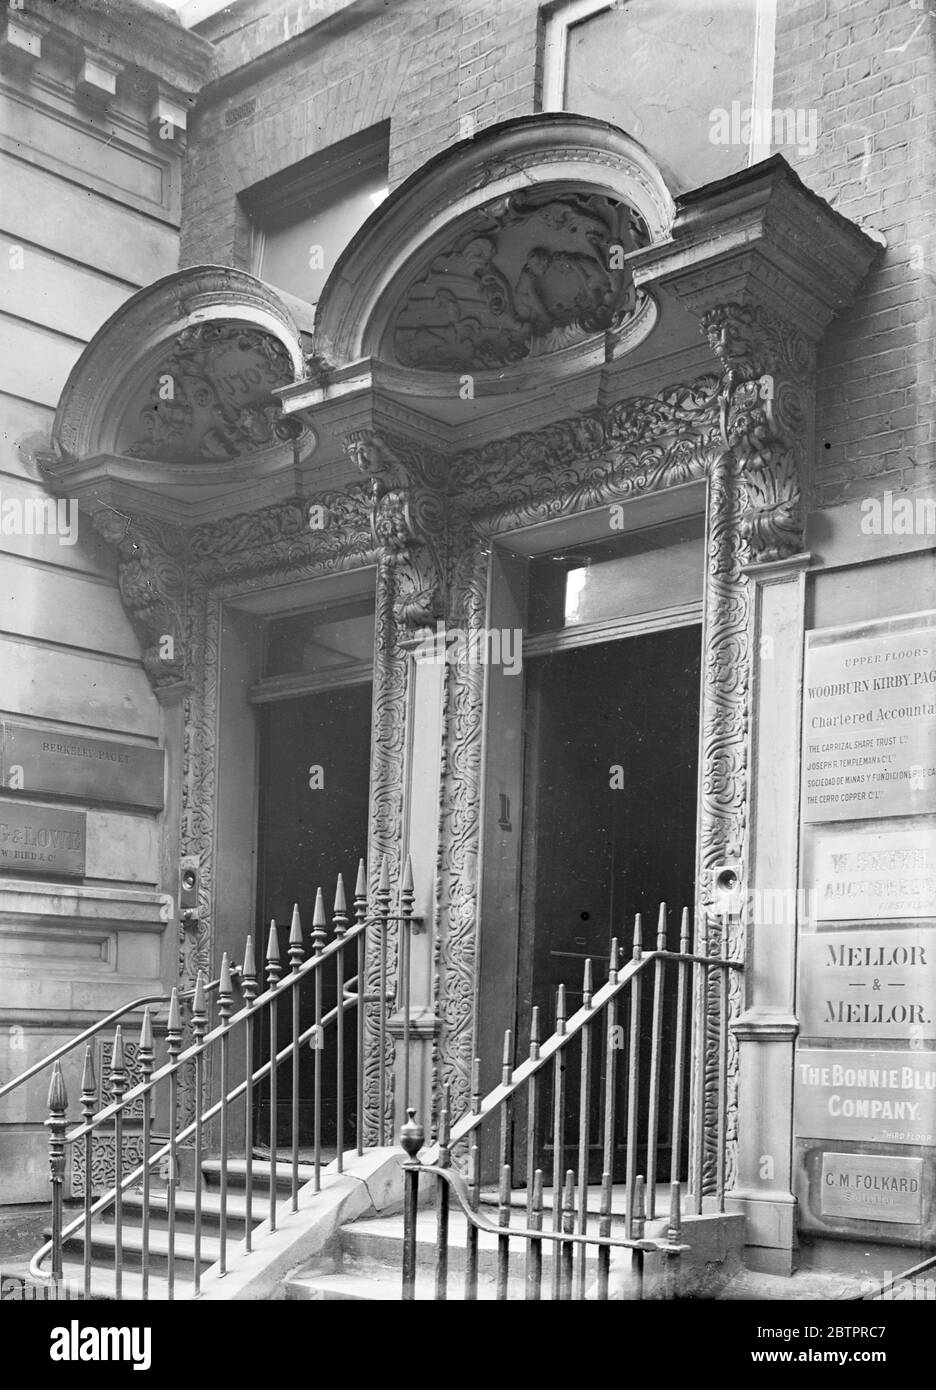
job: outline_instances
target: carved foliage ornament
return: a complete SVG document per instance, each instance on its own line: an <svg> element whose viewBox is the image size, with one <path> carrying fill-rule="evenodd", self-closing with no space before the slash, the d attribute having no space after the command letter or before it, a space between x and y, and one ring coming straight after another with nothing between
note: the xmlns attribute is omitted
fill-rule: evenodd
<svg viewBox="0 0 936 1390"><path fill-rule="evenodd" d="M802 551L805 520L803 488L807 457L810 379L814 364L814 346L801 331L775 318L761 307L734 303L715 307L703 316L702 327L724 370L721 417L723 444L734 452L740 464L747 499L740 525L752 560L780 560Z"/></svg>
<svg viewBox="0 0 936 1390"><path fill-rule="evenodd" d="M434 370L496 369L575 344L596 333L619 327L635 314L639 297L623 257L651 240L644 220L634 208L604 196L567 191L509 194L464 219L462 230L411 285L391 319L392 356L403 365Z"/></svg>
<svg viewBox="0 0 936 1390"><path fill-rule="evenodd" d="M221 462L270 447L292 436L295 422L283 419L271 392L294 379L289 356L282 344L266 332L228 322L207 322L188 327L177 336L172 352L155 367L145 401L133 403L123 423L117 451L127 456L167 463Z"/></svg>

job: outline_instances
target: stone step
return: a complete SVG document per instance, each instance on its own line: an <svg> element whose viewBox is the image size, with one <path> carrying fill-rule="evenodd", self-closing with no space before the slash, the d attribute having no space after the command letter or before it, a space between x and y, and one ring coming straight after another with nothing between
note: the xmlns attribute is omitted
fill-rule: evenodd
<svg viewBox="0 0 936 1390"><path fill-rule="evenodd" d="M267 1192L271 1165L269 1160L254 1158L252 1165L252 1173L255 1201L261 1192ZM228 1160L227 1169L229 1190L244 1190L246 1186L247 1164L245 1159ZM276 1190L281 1195L290 1191L292 1174L291 1161L281 1155L276 1164ZM215 1189L219 1188L222 1163L217 1158L203 1161L202 1170L207 1186ZM300 1163L298 1167L298 1177L300 1185L313 1179L315 1174L314 1164ZM326 1166L323 1160L322 1169L323 1174Z"/></svg>
<svg viewBox="0 0 936 1390"><path fill-rule="evenodd" d="M116 1226L102 1222L93 1222L91 1228L92 1264L106 1265L109 1258L113 1269L113 1258L116 1247ZM138 1268L141 1262L143 1247L143 1232L141 1226L125 1223L122 1232L123 1263L125 1268ZM193 1232L176 1230L175 1239L175 1264L185 1278L191 1279L191 1268L195 1259L195 1240ZM149 1233L149 1247L150 1267L160 1274L166 1269L169 1251L168 1230L151 1229ZM220 1241L213 1235L202 1232L198 1262L205 1269L220 1257ZM73 1257L83 1251L84 1234L80 1231L65 1240L63 1249Z"/></svg>
<svg viewBox="0 0 936 1390"><path fill-rule="evenodd" d="M116 1298L113 1267L92 1264L91 1273L90 1295L92 1299L112 1300ZM80 1299L84 1297L84 1272L82 1263L65 1260L63 1264L63 1283L70 1299ZM143 1280L140 1270L124 1268L122 1275L121 1299L129 1301L143 1301ZM146 1298L150 1301L169 1301L169 1286L165 1275L150 1271ZM194 1289L191 1280L191 1266L176 1270L173 1294L174 1299L181 1301L191 1298Z"/></svg>
<svg viewBox="0 0 936 1390"><path fill-rule="evenodd" d="M244 1188L227 1194L227 1221L228 1235L242 1238L246 1225L246 1196ZM177 1187L175 1200L176 1230L191 1230L194 1223L195 1191ZM217 1231L220 1219L221 1199L219 1190L203 1189L201 1196L203 1228L213 1232ZM150 1194L150 1229L168 1229L168 1189ZM142 1224L143 1196L141 1192L136 1191L124 1194L123 1205L125 1221L129 1215L134 1225ZM255 1190L251 1215L254 1226L266 1219L269 1211L267 1193ZM101 1215L104 1224L113 1224L113 1206Z"/></svg>

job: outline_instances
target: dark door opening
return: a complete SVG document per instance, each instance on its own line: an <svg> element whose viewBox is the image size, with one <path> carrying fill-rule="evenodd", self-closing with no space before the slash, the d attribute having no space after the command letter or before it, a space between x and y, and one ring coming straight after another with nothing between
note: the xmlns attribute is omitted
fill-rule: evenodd
<svg viewBox="0 0 936 1390"><path fill-rule="evenodd" d="M629 958L635 912L643 913L645 950L655 942L659 901L669 904L667 946L677 949L682 907L693 909L700 684L700 628L688 626L633 638L555 652L528 661L518 1011L518 1032L521 1055L533 1004L539 1004L544 1036L552 1030L557 988L565 984L569 1013L580 1007L585 959L592 958L595 988L606 980L613 936ZM597 1078L590 1100L589 1143L596 1164L601 1163L601 1077ZM568 1144L578 1144L578 1085L573 1061L566 1078ZM619 1105L614 1180L623 1177L623 1106ZM669 1137L664 1125L659 1146L659 1172L669 1171ZM664 1004L664 1032L673 1027L673 1001ZM600 1167L591 1167L590 1181L600 1181Z"/></svg>
<svg viewBox="0 0 936 1390"><path fill-rule="evenodd" d="M316 889L321 885L325 900L329 942L332 938L332 910L337 873L343 873L350 912L357 864L366 854L369 796L371 684L340 687L269 704L261 709L261 770L258 893L259 918L267 924L276 919L283 972L289 971L288 938L293 903L299 904L306 954L309 950ZM337 1084L333 1027L325 1035L322 1098L322 1142L331 1148L337 1141ZM300 1055L299 1137L302 1145L313 1143L313 1108L314 1052L306 1045ZM290 1136L291 1060L278 1066L276 1142L285 1144ZM356 1116L347 1109L354 1099L354 1013L350 1010L345 1021L345 1137L353 1135ZM268 1143L270 1135L270 1086L266 1082L257 1088L255 1113L258 1142ZM303 989L300 1027L303 1031L315 1023L312 989ZM280 1000L279 1047L285 1047L290 1037L291 1016L289 1002ZM322 1012L327 1013L336 1003L333 971L326 973ZM269 1055L268 1037L258 1037L258 1059L265 1062Z"/></svg>

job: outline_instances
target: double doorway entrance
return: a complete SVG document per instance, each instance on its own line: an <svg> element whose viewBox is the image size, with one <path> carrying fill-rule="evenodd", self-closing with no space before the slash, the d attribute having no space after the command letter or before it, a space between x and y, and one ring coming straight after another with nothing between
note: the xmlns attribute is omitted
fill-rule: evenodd
<svg viewBox="0 0 936 1390"><path fill-rule="evenodd" d="M701 523L693 516L620 537L508 560L509 575L492 577L492 610L523 635L523 661L489 674L476 1033L485 1091L499 1079L504 1028L511 1029L517 1059L525 1055L533 1005L539 1005L542 1033L552 1030L557 987L564 984L570 1012L579 1006L585 960L591 959L596 986L606 979L613 937L629 956L635 913L643 913L645 948L655 942L659 900L669 904L667 945L676 949L682 908L693 910L698 764L703 537ZM259 915L279 924L284 964L291 904L299 902L307 937L316 887L323 885L329 912L337 867L348 877L366 852L370 807L373 603L358 603L271 623L267 677L271 697L260 705L260 803L257 874ZM312 1080L311 1054L302 1058L300 1121L307 1112ZM280 1077L280 1119L288 1121L289 1065ZM257 1133L270 1135L269 1098L259 1100ZM326 1133L337 1129L326 1093L323 1117ZM579 1099L571 1083L566 1098L572 1126ZM665 1134L661 1134L660 1163L669 1163ZM596 1152L600 1083L595 1098Z"/></svg>

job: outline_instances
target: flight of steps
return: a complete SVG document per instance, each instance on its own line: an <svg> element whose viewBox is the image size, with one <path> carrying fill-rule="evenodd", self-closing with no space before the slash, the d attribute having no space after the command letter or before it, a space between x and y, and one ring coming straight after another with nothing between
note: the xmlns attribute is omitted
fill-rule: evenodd
<svg viewBox="0 0 936 1390"><path fill-rule="evenodd" d="M286 1299L330 1301L351 1300L376 1301L400 1301L402 1296L403 1218L401 1214L356 1221L340 1228L337 1248L286 1282ZM429 1302L435 1299L436 1217L434 1209L426 1207L417 1213L417 1270L415 1299ZM466 1260L465 1218L454 1210L450 1214L448 1300L463 1301ZM479 1261L478 1300L495 1300L497 1237L482 1231L479 1235ZM508 1296L511 1301L525 1300L526 1241L514 1240L510 1248ZM543 1241L542 1300L551 1299L552 1242ZM592 1249L586 1265L586 1286L591 1288L597 1277L597 1260ZM623 1219L616 1218L612 1226L613 1235L623 1235ZM514 1213L514 1224L524 1224L524 1212ZM597 1213L590 1221L590 1230L597 1231ZM488 1208L485 1215L496 1221L496 1210ZM551 1223L549 1212L544 1219Z"/></svg>
<svg viewBox="0 0 936 1390"><path fill-rule="evenodd" d="M130 1300L142 1299L143 1200L140 1192L127 1192L123 1198L122 1277L121 1297ZM152 1187L150 1196L148 1299L158 1301L168 1300L168 1223L167 1188ZM177 1188L174 1276L174 1298L181 1300L192 1296L195 1254L194 1221L195 1195L193 1190ZM203 1274L220 1257L220 1160L210 1159L202 1163L203 1178L200 1265ZM116 1232L112 1208L92 1223L91 1298L115 1298L114 1263ZM232 1159L228 1164L227 1227L227 1259L233 1259L244 1238L246 1223L246 1161ZM79 1231L64 1244L63 1279L72 1297L80 1296L84 1285L83 1258L83 1231ZM255 1228L269 1216L269 1162L257 1158L253 1160L252 1224ZM292 1168L281 1160L277 1166L277 1190L280 1202L289 1196ZM315 1172L311 1166L299 1165L300 1184L311 1179ZM64 1225L68 1226L78 1212L66 1208Z"/></svg>

